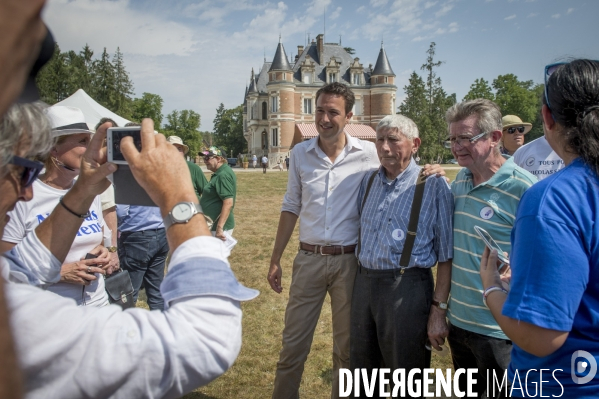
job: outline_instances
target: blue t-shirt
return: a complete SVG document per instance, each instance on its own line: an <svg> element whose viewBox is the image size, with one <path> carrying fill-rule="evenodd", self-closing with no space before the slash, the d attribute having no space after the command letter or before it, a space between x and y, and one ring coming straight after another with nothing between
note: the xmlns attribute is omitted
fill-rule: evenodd
<svg viewBox="0 0 599 399"><path fill-rule="evenodd" d="M511 238L512 244L511 264L512 272L511 289L503 309L503 315L548 329L570 332L562 347L549 356L537 357L526 352L514 344L508 376L512 382L517 369L522 384L526 386L525 373L532 368L537 370L528 375L528 393L524 391L525 397L534 395L533 382L540 383L539 369L550 369L543 372L543 395L553 395L565 398L597 398L599 394L599 372L586 384L575 383L571 374L574 370L574 377L584 377L592 374L593 362L595 371L599 360L599 177L579 158L571 163L568 167L532 186L522 197ZM572 354L580 350L590 353L589 360ZM575 370L586 362L587 368L580 373ZM522 390L513 390L513 396L522 395Z"/></svg>

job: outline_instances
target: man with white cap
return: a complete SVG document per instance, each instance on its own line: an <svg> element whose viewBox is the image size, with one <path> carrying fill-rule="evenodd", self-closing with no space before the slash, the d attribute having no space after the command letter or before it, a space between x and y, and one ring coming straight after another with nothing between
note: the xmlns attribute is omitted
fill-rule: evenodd
<svg viewBox="0 0 599 399"><path fill-rule="evenodd" d="M190 172L193 186L197 197L199 201L205 186L209 183L208 182L203 172L199 166L194 163L189 161L186 158L186 162ZM183 140L177 136L168 136L167 141L175 146L181 155L184 159L189 150L188 146L184 144Z"/></svg>
<svg viewBox="0 0 599 399"><path fill-rule="evenodd" d="M502 126L503 126L501 142L501 153L507 155L513 155L517 149L521 147L524 143L524 135L532 129L532 124L523 122L517 115L507 115L502 118Z"/></svg>

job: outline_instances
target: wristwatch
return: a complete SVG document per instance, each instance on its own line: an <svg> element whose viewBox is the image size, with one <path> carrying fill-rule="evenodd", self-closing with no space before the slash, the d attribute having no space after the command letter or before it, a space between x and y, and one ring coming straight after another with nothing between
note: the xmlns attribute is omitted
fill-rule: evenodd
<svg viewBox="0 0 599 399"><path fill-rule="evenodd" d="M445 302L440 302L433 300L432 303L433 305L438 307L439 309L444 310L446 311L448 308L448 304Z"/></svg>
<svg viewBox="0 0 599 399"><path fill-rule="evenodd" d="M204 214L200 204L191 202L181 202L176 204L164 219L164 225L166 230L171 226L176 223L188 223L193 216L197 214Z"/></svg>
<svg viewBox="0 0 599 399"><path fill-rule="evenodd" d="M117 252L117 247L115 246L110 246L106 248L108 249L107 250L111 253Z"/></svg>

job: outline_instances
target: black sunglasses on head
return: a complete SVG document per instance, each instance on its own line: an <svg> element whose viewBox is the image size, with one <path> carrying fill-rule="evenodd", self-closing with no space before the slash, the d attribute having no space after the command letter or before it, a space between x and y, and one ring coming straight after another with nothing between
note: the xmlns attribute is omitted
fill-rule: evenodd
<svg viewBox="0 0 599 399"><path fill-rule="evenodd" d="M33 183L40 173L44 167L43 163L16 156L13 156L9 163L13 165L23 167L23 171L21 175L21 184L22 188L28 188Z"/></svg>
<svg viewBox="0 0 599 399"><path fill-rule="evenodd" d="M517 131L520 133L524 133L525 129L525 127L524 126L521 126L517 127L510 127L504 130L509 134L512 134L516 132Z"/></svg>

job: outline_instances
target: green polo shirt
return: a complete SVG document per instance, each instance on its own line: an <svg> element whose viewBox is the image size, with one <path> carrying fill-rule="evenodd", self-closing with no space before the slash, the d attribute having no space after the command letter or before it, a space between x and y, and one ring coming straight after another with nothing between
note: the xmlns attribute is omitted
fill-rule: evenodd
<svg viewBox="0 0 599 399"><path fill-rule="evenodd" d="M513 158L509 157L491 179L474 187L472 173L465 167L458 174L451 187L454 197L454 252L448 317L451 323L457 327L487 336L502 339L508 339L497 324L491 313L485 306L482 300L483 287L479 273L481 259L485 244L475 231L473 226L478 225L488 232L505 252L511 253L510 237L520 199L523 194L537 179L531 174L514 163Z"/></svg>
<svg viewBox="0 0 599 399"><path fill-rule="evenodd" d="M190 172L193 186L197 197L199 201L204 189L208 182L202 170L199 166L192 162L186 161Z"/></svg>
<svg viewBox="0 0 599 399"><path fill-rule="evenodd" d="M205 187L201 197L200 204L205 214L211 218L214 222L212 230L216 230L217 223L217 219L220 215L222 210L223 200L229 198L233 198L233 207L224 226L224 230L229 230L233 229L235 225L233 212L235 203L236 193L236 176L228 164L225 163L212 174L209 182Z"/></svg>

